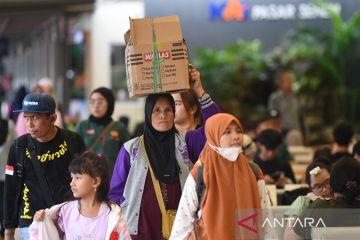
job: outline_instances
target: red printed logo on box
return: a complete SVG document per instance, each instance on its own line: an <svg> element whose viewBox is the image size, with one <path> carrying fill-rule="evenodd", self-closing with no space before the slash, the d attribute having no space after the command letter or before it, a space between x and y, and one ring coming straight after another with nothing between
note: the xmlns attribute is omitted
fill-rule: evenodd
<svg viewBox="0 0 360 240"><path fill-rule="evenodd" d="M169 51L159 51L158 54L158 58L161 59L170 59L171 56ZM148 53L144 54L144 60L145 62L150 61L152 61L154 56L154 53Z"/></svg>

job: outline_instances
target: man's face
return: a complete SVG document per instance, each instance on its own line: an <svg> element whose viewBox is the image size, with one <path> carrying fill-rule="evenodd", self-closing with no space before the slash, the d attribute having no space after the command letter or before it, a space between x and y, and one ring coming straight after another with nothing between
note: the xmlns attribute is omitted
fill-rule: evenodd
<svg viewBox="0 0 360 240"><path fill-rule="evenodd" d="M263 144L259 143L257 143L257 145L260 151L260 155L259 156L262 161L270 161L274 160L276 155L277 149L271 150L267 149Z"/></svg>
<svg viewBox="0 0 360 240"><path fill-rule="evenodd" d="M26 125L27 130L34 139L43 139L47 137L50 133L51 128L54 124L56 118L56 114L35 113L28 112L24 112L24 117Z"/></svg>
<svg viewBox="0 0 360 240"><path fill-rule="evenodd" d="M287 93L291 93L292 89L292 77L291 72L285 72L281 74L280 88L281 88L283 92Z"/></svg>

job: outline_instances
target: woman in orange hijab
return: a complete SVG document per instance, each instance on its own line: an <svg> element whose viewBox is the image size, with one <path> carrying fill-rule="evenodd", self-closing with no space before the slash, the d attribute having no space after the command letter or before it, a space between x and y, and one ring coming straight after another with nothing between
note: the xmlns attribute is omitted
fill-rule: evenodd
<svg viewBox="0 0 360 240"><path fill-rule="evenodd" d="M255 239L260 238L260 230L261 224L259 220L259 209L270 206L268 199L265 193L265 184L263 180L263 175L259 167L253 163L249 163L245 156L242 153L243 129L238 119L229 114L223 113L219 113L208 119L205 125L205 132L207 141L200 155L200 158L188 178L183 191L170 239L190 239L193 237L194 221L200 219L197 225L201 222L201 230L196 239ZM199 191L197 189L201 182L198 178L200 175L200 168L203 168L203 182L205 186L204 196L198 195Z"/></svg>

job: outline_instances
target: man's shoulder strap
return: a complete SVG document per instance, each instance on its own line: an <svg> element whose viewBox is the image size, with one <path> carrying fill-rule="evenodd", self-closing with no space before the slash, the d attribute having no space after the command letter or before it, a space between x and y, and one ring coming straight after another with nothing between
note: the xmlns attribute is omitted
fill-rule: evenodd
<svg viewBox="0 0 360 240"><path fill-rule="evenodd" d="M18 148L26 148L28 143L28 135L30 134L26 133L28 134L25 134L15 139L15 147Z"/></svg>
<svg viewBox="0 0 360 240"><path fill-rule="evenodd" d="M31 158L31 162L39 184L40 188L42 192L47 205L49 208L54 205L54 197L53 192L51 188L45 175L45 171L43 166L40 163L38 159L38 154L36 150L36 147L30 134L27 137L27 145Z"/></svg>
<svg viewBox="0 0 360 240"><path fill-rule="evenodd" d="M25 149L27 148L28 142L28 135L30 134L25 134L15 139L14 143L15 147L15 155L16 171L16 175L21 178L23 177L25 157Z"/></svg>
<svg viewBox="0 0 360 240"><path fill-rule="evenodd" d="M197 168L196 171L196 180L195 178L196 186L196 192L198 199L199 204L198 206L198 210L200 210L200 208L202 200L205 190L206 187L204 181L203 174L204 164L201 163Z"/></svg>

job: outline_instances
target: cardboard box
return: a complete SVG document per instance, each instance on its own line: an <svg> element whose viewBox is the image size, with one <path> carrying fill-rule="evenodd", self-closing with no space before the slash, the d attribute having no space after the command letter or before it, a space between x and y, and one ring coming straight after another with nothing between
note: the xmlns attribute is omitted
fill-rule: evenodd
<svg viewBox="0 0 360 240"><path fill-rule="evenodd" d="M188 69L188 58L187 47L183 37L178 16L168 16L166 17L135 19L130 19L130 30L124 35L126 46L125 52L126 70L128 91L130 97L137 96L143 96L155 93L166 92L175 92L190 89Z"/></svg>

